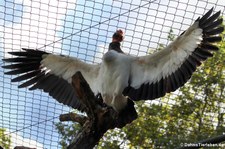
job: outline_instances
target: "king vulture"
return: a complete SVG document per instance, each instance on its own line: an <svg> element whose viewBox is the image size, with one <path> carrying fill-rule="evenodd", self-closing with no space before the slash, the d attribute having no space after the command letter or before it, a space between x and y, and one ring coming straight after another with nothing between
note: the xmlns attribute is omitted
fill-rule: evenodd
<svg viewBox="0 0 225 149"><path fill-rule="evenodd" d="M224 28L222 25L223 20L220 16L220 11L212 15L213 9L212 7L203 17L197 19L192 25L165 48L153 54L144 56L137 57L126 54L120 49L120 43L122 40L122 31L118 30L113 37L113 41L110 43L108 52L104 54L101 63L95 65L86 63L77 58L57 55L35 49L27 49L23 48L22 51L14 52L8 52L15 57L11 58L6 58L2 61L13 64L2 66L6 69L11 69L4 74L13 75L19 75L12 80L12 82L16 82L23 81L18 87L29 87L30 90L40 89L48 93L59 102L79 110L83 110L86 105L82 105L77 97L71 84L73 75L79 70L89 85L91 89L96 95L100 94L105 104L115 109L115 111L120 112L128 106L133 106L132 101L145 100L152 100L163 96L166 94L174 91L185 84L189 80L196 68L198 66L209 57L213 56L212 52L219 50L215 43L221 42L222 38L219 34L223 32Z"/></svg>

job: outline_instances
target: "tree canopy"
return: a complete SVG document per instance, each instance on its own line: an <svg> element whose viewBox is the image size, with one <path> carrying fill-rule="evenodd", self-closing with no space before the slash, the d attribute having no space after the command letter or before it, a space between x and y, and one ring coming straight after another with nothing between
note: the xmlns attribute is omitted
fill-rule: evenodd
<svg viewBox="0 0 225 149"><path fill-rule="evenodd" d="M5 149L9 149L11 142L10 137L5 134L6 130L4 128L0 128L0 149L1 147Z"/></svg>

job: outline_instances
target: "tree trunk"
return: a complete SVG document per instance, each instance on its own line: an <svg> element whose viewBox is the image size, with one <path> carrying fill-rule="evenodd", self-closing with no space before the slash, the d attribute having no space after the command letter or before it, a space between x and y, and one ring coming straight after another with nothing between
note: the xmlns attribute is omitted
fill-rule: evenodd
<svg viewBox="0 0 225 149"><path fill-rule="evenodd" d="M76 136L74 141L68 146L68 149L90 149L94 147L99 141L107 130L112 129L116 127L121 128L127 124L121 123L121 118L118 114L114 109L103 104L102 100L98 99L94 94L80 72L78 72L73 76L72 80L72 84L81 102L86 106L85 111L88 117L80 116L79 115L74 113L74 115L70 113L69 114L65 114L60 116L60 120L63 121L70 120L75 121L81 124L82 125L82 129L80 130ZM136 119L136 117L132 119ZM130 123L130 120L129 122L126 123Z"/></svg>

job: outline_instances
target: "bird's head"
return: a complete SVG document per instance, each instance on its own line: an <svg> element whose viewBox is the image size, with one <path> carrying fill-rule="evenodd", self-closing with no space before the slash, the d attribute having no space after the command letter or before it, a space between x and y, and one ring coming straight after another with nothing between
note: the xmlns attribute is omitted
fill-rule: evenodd
<svg viewBox="0 0 225 149"><path fill-rule="evenodd" d="M124 34L122 30L121 29L117 30L113 35L112 38L112 42L122 42L124 38Z"/></svg>
<svg viewBox="0 0 225 149"><path fill-rule="evenodd" d="M120 42L122 42L124 38L124 34L122 30L120 29L118 30L114 33L112 37L112 41L109 46L109 50L114 50L120 53L125 53L121 50L120 46Z"/></svg>

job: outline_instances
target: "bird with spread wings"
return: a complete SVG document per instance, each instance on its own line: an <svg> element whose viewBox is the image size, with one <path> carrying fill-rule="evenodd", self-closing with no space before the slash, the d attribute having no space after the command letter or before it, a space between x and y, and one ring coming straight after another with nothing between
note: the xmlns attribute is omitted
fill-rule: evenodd
<svg viewBox="0 0 225 149"><path fill-rule="evenodd" d="M222 25L223 20L220 16L220 11L212 15L213 9L212 7L203 17L199 17L192 25L165 48L153 54L144 56L137 57L126 54L121 50L120 43L123 39L123 33L120 29L114 34L112 43L110 43L108 52L104 54L101 63L95 65L86 63L74 57L61 56L38 50L32 49L22 49L22 51L14 52L8 52L15 57L2 59L6 63L12 63L2 67L10 70L4 74L13 75L19 75L11 80L14 82L23 81L18 87L29 87L30 90L40 89L48 93L59 102L79 110L83 110L85 106L81 104L71 84L73 75L79 71L83 76L96 96L97 95L101 95L104 103L112 108L119 113L128 108L134 111L134 106L133 101L144 100L151 100L162 97L166 94L174 91L185 84L191 77L196 68L209 57L213 57L213 52L219 50L215 43L221 42L222 38L220 35L224 29Z"/></svg>

